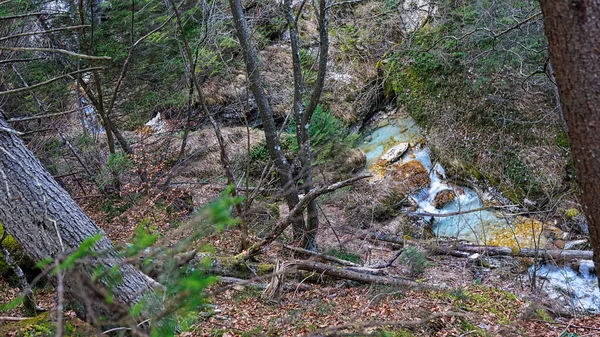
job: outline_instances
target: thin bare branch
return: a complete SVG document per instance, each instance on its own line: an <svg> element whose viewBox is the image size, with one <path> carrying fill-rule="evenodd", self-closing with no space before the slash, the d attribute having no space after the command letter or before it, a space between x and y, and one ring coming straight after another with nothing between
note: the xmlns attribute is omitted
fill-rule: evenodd
<svg viewBox="0 0 600 337"><path fill-rule="evenodd" d="M65 27L41 31L30 32L12 35L0 38L0 41L4 41L10 39L22 37L27 36L37 35L48 34L61 31L72 30L91 27L89 26L91 25L78 25L80 26L75 26Z"/></svg>
<svg viewBox="0 0 600 337"><path fill-rule="evenodd" d="M6 120L8 122L19 122L33 120L38 119L55 117L64 115L80 111L85 109L89 107L90 106L83 106L85 107L77 108L75 109L62 112L34 116L24 117L14 118Z"/></svg>
<svg viewBox="0 0 600 337"><path fill-rule="evenodd" d="M105 56L94 56L83 54L77 53L70 51L62 49L52 48L30 47L12 47L0 46L0 50L21 51L36 51L43 52L58 53L67 55L83 59L96 60L111 60L111 57Z"/></svg>
<svg viewBox="0 0 600 337"><path fill-rule="evenodd" d="M53 13L43 12L36 12L32 13L28 13L15 15L10 16L0 17L0 21L7 20L22 18L32 16L52 15L56 15L65 14L64 12L57 12Z"/></svg>
<svg viewBox="0 0 600 337"><path fill-rule="evenodd" d="M39 57L37 58L30 58L16 59L12 59L2 60L1 59L0 64L12 63L23 62L27 62L39 60L43 59L45 58Z"/></svg>
<svg viewBox="0 0 600 337"><path fill-rule="evenodd" d="M96 70L101 70L104 68L100 67L96 67L92 68L89 68L76 71L56 77L46 81L36 84L16 89L4 91L0 92L0 96L17 93L24 91L33 89L49 84L66 77L69 77L76 74L83 73Z"/></svg>

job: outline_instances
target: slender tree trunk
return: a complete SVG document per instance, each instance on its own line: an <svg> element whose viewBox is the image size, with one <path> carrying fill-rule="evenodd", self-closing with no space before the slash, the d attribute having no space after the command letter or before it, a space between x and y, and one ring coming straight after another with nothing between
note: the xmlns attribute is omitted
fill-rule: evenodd
<svg viewBox="0 0 600 337"><path fill-rule="evenodd" d="M53 178L16 135L0 130L0 215L0 219L6 231L14 237L28 254L36 261L63 256L78 249L82 242L93 235L102 234L101 239L95 243L94 251L102 252L102 257L93 258L89 257L85 264L78 265L77 273L67 273L64 282L65 290L74 302L77 313L83 317L89 318L103 316L113 321L127 315L127 312L114 312L114 303L129 307L139 301L141 297L148 293L156 283L132 266L124 262L103 232L78 206L69 195ZM105 288L105 285L91 283L94 287L82 287L81 275L89 277L98 266L109 270L117 265L122 274L122 283L113 286L111 290L115 301L111 304L106 304L106 298L99 298L96 290ZM0 127L8 129L8 124L0 119Z"/></svg>
<svg viewBox="0 0 600 337"><path fill-rule="evenodd" d="M581 199L589 227L590 239L594 253L594 260L597 275L600 264L600 173L600 31L600 3L596 0L580 0L562 1L540 0L544 19L545 32L548 38L551 59L559 91L564 116L568 126L571 151L579 185L582 191Z"/></svg>
<svg viewBox="0 0 600 337"><path fill-rule="evenodd" d="M305 89L300 56L300 37L298 27L298 20L301 13L296 16L294 14L292 0L285 0L284 9L289 28L292 53L294 81L295 85L293 106L296 119L296 132L299 151L298 155L301 163L302 186L306 195L312 188L313 182L312 157L309 128L311 118L319 102L323 88L327 67L329 42L328 37L328 24L329 18L326 0L320 0L317 14L319 25L320 41L319 66L316 83L311 95L308 107L305 112L302 101ZM302 238L302 246L307 249L316 250L316 237L319 225L318 211L316 200L312 200L307 207L306 226Z"/></svg>
<svg viewBox="0 0 600 337"><path fill-rule="evenodd" d="M234 24L244 57L246 68L251 90L254 96L263 124L265 139L270 156L274 163L277 169L283 194L290 211L299 201L298 193L290 163L286 159L279 142L277 129L274 121L272 108L262 85L262 80L256 53L252 45L246 18L240 0L229 0L230 5L233 16ZM304 220L302 216L298 216L292 223L295 239L302 238L304 231Z"/></svg>

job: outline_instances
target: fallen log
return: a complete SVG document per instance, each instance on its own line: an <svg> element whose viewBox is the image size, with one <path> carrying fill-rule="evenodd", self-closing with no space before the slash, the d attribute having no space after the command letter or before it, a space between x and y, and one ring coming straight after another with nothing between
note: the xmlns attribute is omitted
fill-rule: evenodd
<svg viewBox="0 0 600 337"><path fill-rule="evenodd" d="M366 235L367 238L373 240L379 241L383 241L396 244L402 246L403 246L405 242L404 238L393 235L390 235L377 232L368 232Z"/></svg>
<svg viewBox="0 0 600 337"><path fill-rule="evenodd" d="M193 266L202 266L207 274L217 275L222 282L230 283L232 280L245 279L254 279L247 283L256 282L266 284L271 277L274 271L274 264L264 263L257 263L239 259L236 257L225 257L215 256L210 253L196 253L195 250L181 254L181 259L188 262ZM311 260L295 260L287 263L287 266L299 270L313 272L337 278L344 279L370 284L380 284L411 289L430 290L438 290L443 287L420 283L408 278L386 276L377 274L383 273L383 270L366 267L348 266L337 266L318 262Z"/></svg>
<svg viewBox="0 0 600 337"><path fill-rule="evenodd" d="M432 251L435 251L439 253L446 253L457 256L464 255L456 252L476 253L483 254L490 256L503 256L524 257L541 258L551 260L557 260L592 259L593 251L572 250L550 249L534 249L528 248L516 249L509 247L479 246L481 245L460 245L453 247L445 247L441 246L437 247L430 247Z"/></svg>
<svg viewBox="0 0 600 337"><path fill-rule="evenodd" d="M411 289L428 290L438 290L443 287L435 286L417 282L411 279L395 277L374 275L355 271L342 267L330 265L309 260L291 261L289 266L293 266L300 270L312 271L333 277L355 281L370 284L380 284Z"/></svg>

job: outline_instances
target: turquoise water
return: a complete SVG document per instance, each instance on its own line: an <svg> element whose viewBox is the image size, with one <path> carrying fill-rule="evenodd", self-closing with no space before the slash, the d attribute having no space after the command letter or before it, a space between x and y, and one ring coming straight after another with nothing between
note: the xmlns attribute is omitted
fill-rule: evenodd
<svg viewBox="0 0 600 337"><path fill-rule="evenodd" d="M598 287L598 279L592 271L593 261L580 261L579 271L567 266L560 267L550 264L538 265L536 274L538 278L538 284L552 299L560 301L567 307L580 312L600 313L600 291ZM458 187L447 183L443 166L437 163L432 163L428 148L417 150L413 148L403 156L402 161L418 160L430 173L431 183L429 187L418 192L411 196L417 203L419 207L418 212L435 214L439 215L477 209L484 206L477 193L470 189L463 187ZM484 244L496 233L511 231L511 226L505 219L499 218L493 212L485 210L445 217L433 217L433 231L439 237L448 237L466 240L476 244ZM388 125L374 130L359 147L367 154L367 167L371 167L388 149L401 142L418 143L423 140L422 134L411 118L401 118L393 121ZM440 209L436 209L432 204L436 194L444 190L454 190L458 197ZM531 267L528 272L532 275L535 267ZM461 195L457 189L465 192Z"/></svg>
<svg viewBox="0 0 600 337"><path fill-rule="evenodd" d="M386 150L396 144L404 142L411 142L416 143L422 141L423 137L418 127L412 119L408 117L393 120L389 125L376 129L369 135L368 140L362 142L358 147L366 153L367 159L367 167L371 166L384 152Z"/></svg>

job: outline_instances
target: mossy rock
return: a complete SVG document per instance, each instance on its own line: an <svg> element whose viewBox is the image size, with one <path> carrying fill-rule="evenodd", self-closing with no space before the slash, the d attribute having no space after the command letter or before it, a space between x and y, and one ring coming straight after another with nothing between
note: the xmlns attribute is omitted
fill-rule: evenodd
<svg viewBox="0 0 600 337"><path fill-rule="evenodd" d="M405 163L395 163L390 166L386 175L390 178L393 183L393 188L398 192L396 193L407 195L413 193L418 190L428 187L431 182L428 171L418 160L412 160Z"/></svg>
<svg viewBox="0 0 600 337"><path fill-rule="evenodd" d="M26 253L17 240L12 235L7 235L2 242L2 246L7 249L14 261L19 265L26 275L37 275L39 270L36 268L35 263ZM16 281L14 273L11 268L2 256L0 259L0 276L11 282ZM0 237L4 232L4 228L2 224L0 224Z"/></svg>

